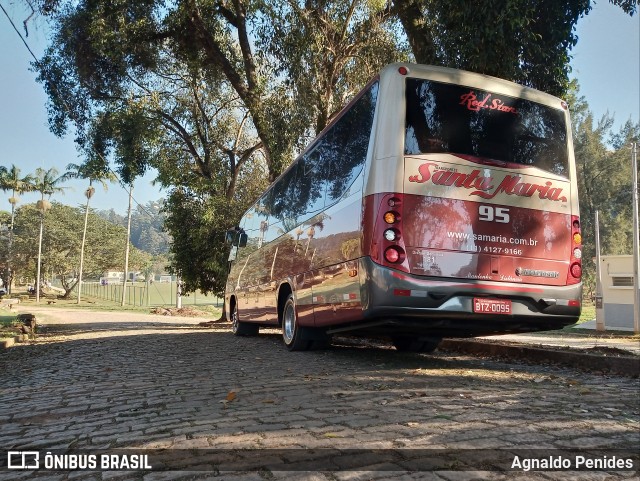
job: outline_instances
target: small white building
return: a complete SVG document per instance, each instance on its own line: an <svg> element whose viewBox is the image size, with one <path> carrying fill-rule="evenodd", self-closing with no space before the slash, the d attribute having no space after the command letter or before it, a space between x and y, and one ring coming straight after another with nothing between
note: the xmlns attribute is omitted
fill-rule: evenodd
<svg viewBox="0 0 640 481"><path fill-rule="evenodd" d="M634 291L633 256L629 255L603 255L601 258L601 263L600 267L601 271L604 322L606 329L625 328L629 328L633 330L634 326L633 297Z"/></svg>
<svg viewBox="0 0 640 481"><path fill-rule="evenodd" d="M106 271L105 273L104 271L102 278L103 278L109 281L118 281L122 282L124 275L123 271Z"/></svg>
<svg viewBox="0 0 640 481"><path fill-rule="evenodd" d="M100 279L102 284L109 284L122 283L124 279L124 271L105 271ZM145 276L139 271L128 271L127 281L131 282L138 281L145 281Z"/></svg>

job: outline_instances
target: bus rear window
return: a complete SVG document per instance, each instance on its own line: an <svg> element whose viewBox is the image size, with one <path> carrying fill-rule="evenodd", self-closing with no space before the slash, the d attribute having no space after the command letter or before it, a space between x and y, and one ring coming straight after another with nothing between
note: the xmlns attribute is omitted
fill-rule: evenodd
<svg viewBox="0 0 640 481"><path fill-rule="evenodd" d="M559 110L531 101L463 86L409 78L406 85L407 106L406 119L405 154L438 153L449 153L488 159L496 161L536 167L568 178L567 131L564 113Z"/></svg>

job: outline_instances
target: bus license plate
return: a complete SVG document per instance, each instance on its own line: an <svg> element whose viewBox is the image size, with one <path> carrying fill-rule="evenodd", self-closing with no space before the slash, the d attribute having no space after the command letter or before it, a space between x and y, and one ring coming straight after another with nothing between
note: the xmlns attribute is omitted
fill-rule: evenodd
<svg viewBox="0 0 640 481"><path fill-rule="evenodd" d="M511 301L509 300L494 299L480 298L474 298L473 303L473 313L500 314L511 314Z"/></svg>

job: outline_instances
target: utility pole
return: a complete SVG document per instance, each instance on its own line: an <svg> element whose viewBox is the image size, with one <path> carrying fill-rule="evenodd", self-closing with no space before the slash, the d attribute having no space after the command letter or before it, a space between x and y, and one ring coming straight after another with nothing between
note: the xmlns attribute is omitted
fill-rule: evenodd
<svg viewBox="0 0 640 481"><path fill-rule="evenodd" d="M604 309L603 302L602 276L601 269L601 251L599 231L599 211L596 210L595 215L595 232L596 254L596 293L595 297L596 307L596 331L604 331L605 329Z"/></svg>
<svg viewBox="0 0 640 481"><path fill-rule="evenodd" d="M638 179L637 148L637 142L632 143L632 178L633 206L633 265L634 287L634 331L636 334L640 333L640 281L639 277L640 267L640 251L639 241L640 234L639 230Z"/></svg>
<svg viewBox="0 0 640 481"><path fill-rule="evenodd" d="M40 303L40 294L41 284L40 280L41 274L41 266L42 244L43 233L44 215L44 207L43 207L40 214L41 215L40 224L39 239L38 250L36 282L36 303Z"/></svg>
<svg viewBox="0 0 640 481"><path fill-rule="evenodd" d="M128 218L127 231L126 245L125 254L125 265L121 306L125 306L126 294L126 285L128 274L129 251L130 241L131 220L132 210L132 197L133 185L130 183L129 190Z"/></svg>

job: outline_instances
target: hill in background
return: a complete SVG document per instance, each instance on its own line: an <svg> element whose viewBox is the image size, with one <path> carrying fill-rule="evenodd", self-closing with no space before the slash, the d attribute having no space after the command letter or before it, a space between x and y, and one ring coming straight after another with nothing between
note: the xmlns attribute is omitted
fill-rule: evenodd
<svg viewBox="0 0 640 481"><path fill-rule="evenodd" d="M132 212L131 231L131 241L133 245L139 249L154 255L161 255L169 252L170 235L163 230L164 216L161 210L165 200L149 201L145 206L139 206ZM126 227L127 225L127 217L116 213L113 209L108 210L97 210L96 214L102 218L112 223Z"/></svg>

